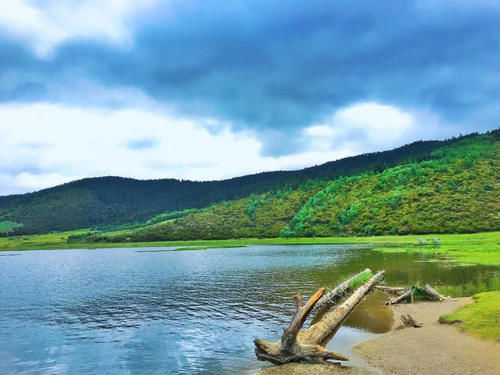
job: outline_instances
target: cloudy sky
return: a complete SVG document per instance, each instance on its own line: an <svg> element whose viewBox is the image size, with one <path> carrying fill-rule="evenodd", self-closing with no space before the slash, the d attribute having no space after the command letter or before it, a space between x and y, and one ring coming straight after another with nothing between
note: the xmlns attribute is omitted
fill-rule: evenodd
<svg viewBox="0 0 500 375"><path fill-rule="evenodd" d="M474 131L485 131L498 127L500 115L500 2L496 0L408 0L388 1L316 0L312 1L226 0L10 0L2 4L0 15L0 195L32 191L83 177L113 175L148 178L218 179L267 170L295 169L359 153L387 149L420 139L439 139Z"/></svg>

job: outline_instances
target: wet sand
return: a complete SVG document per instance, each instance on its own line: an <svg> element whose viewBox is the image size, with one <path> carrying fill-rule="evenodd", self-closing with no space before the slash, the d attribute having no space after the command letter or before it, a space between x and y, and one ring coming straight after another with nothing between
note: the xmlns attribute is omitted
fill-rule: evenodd
<svg viewBox="0 0 500 375"><path fill-rule="evenodd" d="M444 375L474 375L478 374L491 375L500 375L500 344L494 342L477 339L462 332L457 326L440 324L438 320L441 315L450 313L467 304L474 302L469 298L460 298L439 302L427 302L399 305L394 307L395 316L393 329L388 333L380 337L357 344L352 349L354 354L365 359L374 369L347 367L336 365L316 365L294 364L270 367L258 372L258 375L296 375L319 374L368 375L378 374L391 375L416 375L421 374ZM411 314L414 319L424 325L422 328L412 328L396 329L400 322L400 314Z"/></svg>

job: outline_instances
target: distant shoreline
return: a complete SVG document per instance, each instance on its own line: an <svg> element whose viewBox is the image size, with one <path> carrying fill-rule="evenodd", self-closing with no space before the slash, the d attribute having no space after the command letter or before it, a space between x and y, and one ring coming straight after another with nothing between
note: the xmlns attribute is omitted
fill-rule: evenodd
<svg viewBox="0 0 500 375"><path fill-rule="evenodd" d="M462 263L494 265L500 265L500 231L465 234L427 234L396 236L346 237L277 238L251 238L215 240L170 241L110 243L105 242L91 243L68 243L67 238L75 232L67 232L36 235L0 238L0 251L55 250L87 249L92 250L104 248L161 248L168 247L177 248L178 251L191 250L195 247L199 250L218 248L234 248L255 245L348 245L362 244L373 247L376 251L391 252L419 252L450 257ZM439 239L439 244L434 243L433 238ZM426 240L424 245L420 244L420 239Z"/></svg>

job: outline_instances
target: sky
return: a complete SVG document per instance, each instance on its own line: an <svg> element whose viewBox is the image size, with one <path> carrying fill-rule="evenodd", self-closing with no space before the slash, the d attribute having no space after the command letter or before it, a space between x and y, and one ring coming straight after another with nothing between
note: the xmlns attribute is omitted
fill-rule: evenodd
<svg viewBox="0 0 500 375"><path fill-rule="evenodd" d="M500 2L496 0L367 0L354 2L346 0L282 1L246 0L8 0L0 13L0 195L34 191L80 178L110 175L144 179L165 178L212 180L271 170L297 169L356 154L389 149L421 139L440 139L498 128L500 115Z"/></svg>

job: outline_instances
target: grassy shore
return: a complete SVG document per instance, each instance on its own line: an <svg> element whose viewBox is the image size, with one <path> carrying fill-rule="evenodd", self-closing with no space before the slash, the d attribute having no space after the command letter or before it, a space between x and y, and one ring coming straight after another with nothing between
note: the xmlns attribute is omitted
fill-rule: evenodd
<svg viewBox="0 0 500 375"><path fill-rule="evenodd" d="M416 252L432 254L437 254L442 257L446 257L452 260L462 263L500 266L500 232L490 232L486 233L469 234L453 235L447 235L435 236L440 239L441 243L437 245L432 242L433 236L427 235L419 237L427 240L425 244L413 244L406 246L403 244L397 244L393 243L389 246L374 247L374 251L388 252L392 253L397 252Z"/></svg>
<svg viewBox="0 0 500 375"><path fill-rule="evenodd" d="M439 234L396 236L346 237L285 238L266 238L260 239L252 238L217 240L173 241L126 243L68 243L68 237L77 234L86 233L87 229L76 231L0 238L0 251L63 249L88 249L117 247L177 247L188 248L194 246L201 248L221 248L238 247L250 245L280 245L303 244L374 244L374 250L388 252L416 252L437 253L455 258L460 262L496 265L500 265L500 232L490 232L467 234ZM439 238L442 244L435 246L432 242L432 238ZM419 245L419 238L425 239L429 245Z"/></svg>
<svg viewBox="0 0 500 375"><path fill-rule="evenodd" d="M490 292L480 293L473 296L475 303L466 306L450 314L444 315L440 317L440 322L452 324L458 323L462 329L474 336L485 339L492 339L500 342L500 291L492 291Z"/></svg>

